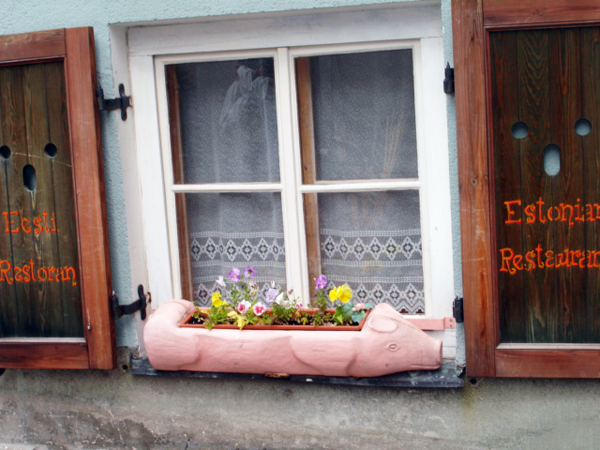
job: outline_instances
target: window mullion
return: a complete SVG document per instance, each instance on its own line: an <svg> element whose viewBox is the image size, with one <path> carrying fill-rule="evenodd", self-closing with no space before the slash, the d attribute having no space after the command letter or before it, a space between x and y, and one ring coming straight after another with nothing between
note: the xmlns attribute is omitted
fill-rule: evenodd
<svg viewBox="0 0 600 450"><path fill-rule="evenodd" d="M302 204L298 188L300 178L297 172L300 163L295 144L297 133L295 126L295 116L292 110L293 96L295 94L293 72L290 65L289 53L287 48L278 48L275 62L276 80L277 113L279 133L280 167L282 190L282 202L285 248L286 254L286 277L288 286L293 287L303 300L307 300L303 287L307 276L305 269L306 256L305 251L304 229L301 210Z"/></svg>

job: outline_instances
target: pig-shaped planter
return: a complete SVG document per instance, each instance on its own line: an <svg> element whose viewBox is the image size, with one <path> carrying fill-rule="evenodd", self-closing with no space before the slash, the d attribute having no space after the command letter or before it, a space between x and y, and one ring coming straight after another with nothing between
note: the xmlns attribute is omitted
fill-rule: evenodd
<svg viewBox="0 0 600 450"><path fill-rule="evenodd" d="M442 344L440 340L434 339L406 320L388 304L379 304L373 309L361 331L236 330L226 329L179 328L181 321L194 307L190 302L183 300L172 300L157 309L149 318L144 331L144 340L149 359L154 368L160 370L182 370L212 372L235 372L240 373L371 377L411 370L432 370L441 366Z"/></svg>

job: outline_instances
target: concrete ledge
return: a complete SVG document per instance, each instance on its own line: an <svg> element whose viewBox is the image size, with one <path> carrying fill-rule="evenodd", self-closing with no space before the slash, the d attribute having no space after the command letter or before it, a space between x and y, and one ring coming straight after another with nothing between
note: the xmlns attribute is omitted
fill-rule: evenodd
<svg viewBox="0 0 600 450"><path fill-rule="evenodd" d="M443 361L440 369L431 371L418 371L404 372L378 377L359 378L347 377L336 377L293 375L286 377L269 377L264 375L252 374L204 372L180 371L163 371L154 369L147 359L131 359L130 372L135 375L148 376L171 377L206 378L219 379L240 379L261 380L270 379L279 381L341 385L389 387L422 388L464 388L464 380L457 376L455 361Z"/></svg>

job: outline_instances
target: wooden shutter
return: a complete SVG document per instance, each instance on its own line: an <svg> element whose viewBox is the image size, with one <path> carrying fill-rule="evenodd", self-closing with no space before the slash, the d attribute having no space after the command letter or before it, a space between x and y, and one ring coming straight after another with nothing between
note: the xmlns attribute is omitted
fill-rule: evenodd
<svg viewBox="0 0 600 450"><path fill-rule="evenodd" d="M116 349L113 323L108 299L111 292L98 109L95 97L96 79L93 28L73 28L0 37L0 349L0 368L27 368L110 369L116 367Z"/></svg>
<svg viewBox="0 0 600 450"><path fill-rule="evenodd" d="M453 4L457 122L467 369L469 376L541 377L598 377L600 373L600 342L598 338L598 301L599 277L595 259L598 250L597 223L576 212L600 203L598 140L600 135L599 107L600 45L600 6L594 0L456 0ZM551 176L544 168L545 153L551 145L559 148L560 173ZM576 121L584 118L591 122L591 133L581 137L575 130ZM528 130L520 137L512 129L517 123L524 123ZM561 253L561 267L557 267L553 258ZM566 216L573 208L573 222Z"/></svg>

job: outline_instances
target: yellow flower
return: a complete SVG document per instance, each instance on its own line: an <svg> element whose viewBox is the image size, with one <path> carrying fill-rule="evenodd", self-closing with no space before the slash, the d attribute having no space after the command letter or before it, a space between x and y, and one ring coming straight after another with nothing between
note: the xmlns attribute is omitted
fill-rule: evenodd
<svg viewBox="0 0 600 450"><path fill-rule="evenodd" d="M330 300L334 302L339 299L341 303L345 303L349 301L352 297L352 292L348 285L343 285L338 287L331 290L329 294Z"/></svg>
<svg viewBox="0 0 600 450"><path fill-rule="evenodd" d="M339 289L338 298L340 302L345 303L349 301L352 297L352 292L349 286L345 285L342 285L342 286L337 289Z"/></svg>
<svg viewBox="0 0 600 450"><path fill-rule="evenodd" d="M336 287L338 288L333 288L329 293L330 300L333 302L334 302L339 298L340 292L341 287Z"/></svg>
<svg viewBox="0 0 600 450"><path fill-rule="evenodd" d="M217 307L221 306L224 302L221 299L221 293L219 292L214 292L212 295L211 299L212 303L213 306Z"/></svg>

